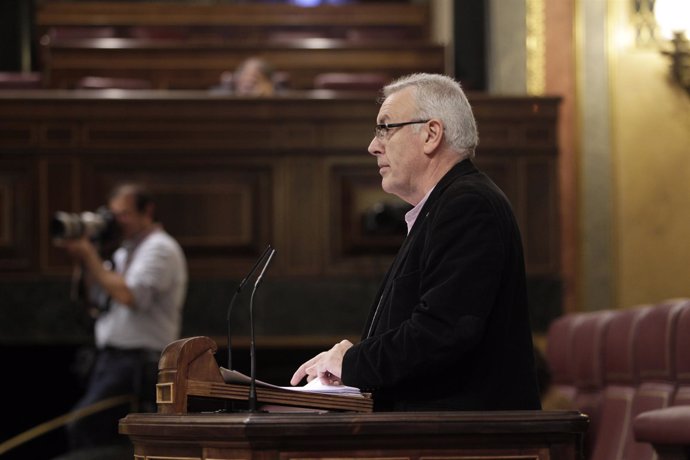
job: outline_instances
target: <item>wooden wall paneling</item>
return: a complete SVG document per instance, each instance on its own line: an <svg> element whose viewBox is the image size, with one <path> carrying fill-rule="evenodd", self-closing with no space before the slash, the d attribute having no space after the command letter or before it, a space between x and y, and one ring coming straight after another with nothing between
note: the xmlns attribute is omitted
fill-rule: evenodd
<svg viewBox="0 0 690 460"><path fill-rule="evenodd" d="M344 119L329 123L323 125L322 135L324 140L327 140L328 146L333 149L342 149L347 151L348 156L357 158L371 162L373 158L368 152L368 146L374 135L375 118L378 108L372 96L371 103L371 115L360 117L350 117L358 119ZM337 155L337 152L325 152L329 155Z"/></svg>
<svg viewBox="0 0 690 460"><path fill-rule="evenodd" d="M361 122L346 121L344 130L339 124L338 115L327 109L315 106L304 111L303 103L293 104L294 99L258 100L228 98L208 99L206 110L199 110L198 102L180 103L168 109L164 101L157 101L156 108L147 107L147 101L125 103L119 108L100 112L97 118L83 120L81 147L94 151L116 148L125 150L142 149L149 151L189 151L190 147L198 151L208 151L231 156L260 151L267 152L294 149L313 149L325 145L336 147L346 146L358 140L362 133L368 132L369 125ZM103 110L108 105L118 106L117 100L104 104ZM358 128L353 137L353 125ZM356 118L356 112L349 117Z"/></svg>
<svg viewBox="0 0 690 460"><path fill-rule="evenodd" d="M153 119L145 123L133 117L127 117L103 120L86 120L84 127L84 147L92 149L110 149L114 147L125 149L142 148L149 150L185 151L191 143L199 150L222 148L230 143L238 150L250 150L273 147L281 142L283 127L279 125L265 126L250 120L234 120L230 123L199 116L186 119L164 121Z"/></svg>
<svg viewBox="0 0 690 460"><path fill-rule="evenodd" d="M504 191L512 203L522 234L527 272L531 275L548 275L556 278L560 277L559 232L559 218L557 206L557 170L558 152L556 123L559 99L552 97L535 99L510 97L499 100L477 95L470 96L477 120L480 138L476 162Z"/></svg>
<svg viewBox="0 0 690 460"><path fill-rule="evenodd" d="M478 155L476 163L505 193L512 205L521 232L527 272L533 275L544 275L558 273L559 263L557 231L559 227L556 202L556 172L554 159L549 156L529 156L525 158L516 156L506 156L502 157Z"/></svg>
<svg viewBox="0 0 690 460"><path fill-rule="evenodd" d="M521 189L524 193L523 214L522 223L526 260L530 273L540 275L547 275L559 272L560 264L559 234L558 197L558 186L556 176L556 162L554 157L550 156L522 158L518 162L518 167L521 172Z"/></svg>
<svg viewBox="0 0 690 460"><path fill-rule="evenodd" d="M324 218L328 225L323 252L325 258L326 272L330 274L340 274L349 273L367 276L378 276L384 273L403 240L405 232L385 225L374 228L367 227L366 217L375 215L377 207L382 205L405 206L402 200L381 190L381 181L374 157L362 158L333 158L326 161L324 174L328 179L329 206L326 210Z"/></svg>
<svg viewBox="0 0 690 460"><path fill-rule="evenodd" d="M504 97L496 98L482 93L468 94L477 120L480 137L479 152L489 149L500 149L505 153L512 154L517 150L532 154L540 150L544 153L557 154L557 132L553 122L557 119L560 99L556 97L533 98L529 97Z"/></svg>
<svg viewBox="0 0 690 460"><path fill-rule="evenodd" d="M520 225L522 217L519 212L523 204L520 193L518 179L518 172L516 163L509 157L502 158L490 155L484 155L483 153L479 155L473 160L477 166L491 178L501 189L505 194L511 203Z"/></svg>
<svg viewBox="0 0 690 460"><path fill-rule="evenodd" d="M39 141L39 126L34 123L27 121L18 121L11 119L4 119L0 121L0 144L5 149L11 148L20 149L26 149L38 145Z"/></svg>
<svg viewBox="0 0 690 460"><path fill-rule="evenodd" d="M322 160L315 156L298 156L281 159L281 171L283 175L283 186L279 205L281 216L277 224L282 230L284 238L281 242L282 247L277 246L278 254L284 273L290 276L297 275L320 275L323 270L320 249L318 242L323 240L328 230L323 220L318 218L327 206L325 193L326 181L321 172L320 164Z"/></svg>
<svg viewBox="0 0 690 460"><path fill-rule="evenodd" d="M207 319L224 316L217 306L225 302L232 285L244 276L268 242L279 249L264 292L268 303L287 307L276 314L285 320L266 329L266 335L313 334L314 327L332 321L325 335L356 335L362 325L349 313L359 305L366 309L378 281L389 266L404 236L363 225L363 218L379 202L395 203L399 199L383 192L375 160L367 151L378 107L373 94L324 91L289 91L272 98L241 98L204 91L96 91L26 90L0 92L0 183L4 184L4 204L9 202L7 188L20 203L9 210L13 225L21 225L23 231L4 232L4 246L0 247L0 273L6 277L30 277L34 280L22 286L6 285L15 305L24 305L27 289L38 292L33 309L52 303L56 295L63 295L72 263L51 245L47 231L50 215L57 210L77 211L93 210L104 203L110 187L123 180L141 180L149 183L158 201L160 220L182 244L189 261L191 286L190 307L199 313L187 322L190 331L223 331ZM558 225L555 127L558 102L557 98L516 98L470 94L481 138L476 161L504 190L514 205L525 243L528 281L536 286L535 305L558 304L557 284L560 279L558 253ZM320 308L308 315L311 322L302 324L294 315L304 314L301 304ZM7 204L0 220L7 229ZM284 338L276 338L276 344L286 343Z"/></svg>
<svg viewBox="0 0 690 460"><path fill-rule="evenodd" d="M253 261L273 238L274 192L274 167L268 158L231 158L175 154L174 158L168 155L141 154L100 155L82 157L84 187L83 194L90 198L90 207L96 207L103 203L110 189L120 182L137 181L147 184L156 200L157 216L167 230L178 240L185 250L190 270L194 275L213 274L232 276L240 275Z"/></svg>
<svg viewBox="0 0 690 460"><path fill-rule="evenodd" d="M399 31L412 38L429 38L430 12L428 4L389 4L325 5L307 8L286 4L244 4L160 2L42 2L37 6L36 21L37 33L41 35L56 27L113 27L120 32L130 32L125 26L145 26L171 27L188 31L191 37L200 36L213 36L226 38L269 39L274 32L297 31L311 31L332 36L339 32L346 33L350 31Z"/></svg>
<svg viewBox="0 0 690 460"><path fill-rule="evenodd" d="M79 125L73 122L50 122L40 124L38 143L43 147L50 148L68 148L75 147L80 142L81 131Z"/></svg>
<svg viewBox="0 0 690 460"><path fill-rule="evenodd" d="M37 155L45 181L39 193L48 213L69 205L72 211L92 210L104 202L107 191L117 181L133 178L147 179L162 195L161 210L171 215L183 206L200 222L173 220L170 224L189 246L189 257L196 274L241 276L269 241L280 250L273 273L283 276L377 276L385 270L399 244L394 238L365 232L361 217L375 202L396 199L382 191L375 161L367 152L378 107L372 95L359 93L344 94L330 91L290 92L269 99L238 98L201 91L84 91L36 90L17 93L0 93L0 125L15 128L14 147L1 144L0 153ZM481 136L476 162L502 187L513 203L525 240L528 273L558 276L557 235L558 218L555 195L557 151L555 134L557 98L501 98L470 94ZM41 246L41 271L66 269L51 249ZM71 198L62 198L61 175L77 186ZM218 218L223 230L212 226L211 219ZM205 204L195 207L198 198Z"/></svg>
<svg viewBox="0 0 690 460"><path fill-rule="evenodd" d="M53 216L58 211L75 213L94 210L85 208L82 202L80 164L75 156L66 154L56 154L39 159L39 179L37 191L39 195L38 206L33 207L38 209L38 239L40 251L40 269L46 273L67 273L72 264L71 260L64 250L55 247L52 240L50 227Z"/></svg>
<svg viewBox="0 0 690 460"><path fill-rule="evenodd" d="M35 157L31 155L14 155L0 154L0 270L15 272L35 270L38 249L34 243L37 237L36 232L35 187L36 175Z"/></svg>

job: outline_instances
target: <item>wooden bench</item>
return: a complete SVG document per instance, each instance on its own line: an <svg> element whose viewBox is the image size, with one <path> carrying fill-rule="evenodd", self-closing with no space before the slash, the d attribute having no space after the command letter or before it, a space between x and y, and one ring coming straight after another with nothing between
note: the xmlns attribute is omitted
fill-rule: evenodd
<svg viewBox="0 0 690 460"><path fill-rule="evenodd" d="M237 68L242 61L251 56L261 56L279 70L288 73L292 89L314 89L314 80L317 75L327 72L380 72L394 77L415 72L443 72L445 68L445 51L443 46L424 42L409 42L402 46L397 42L390 41L371 43L325 38L306 38L283 43L273 42L229 42L117 38L76 38L54 39L46 38L42 43L43 70L45 86L51 88L74 88L80 79L87 76L129 78L150 80L155 89L207 89L219 84L222 72Z"/></svg>
<svg viewBox="0 0 690 460"><path fill-rule="evenodd" d="M381 72L393 77L417 71L440 72L445 71L445 49L430 40L430 10L428 4L384 4L328 5L309 8L280 4L202 4L147 2L42 2L37 9L36 34L40 36L45 85L51 88L73 88L80 78L87 76L148 79L155 88L178 89L205 89L218 84L221 72L235 68L249 56L262 56L277 68L290 74L292 89L312 89L315 76L325 72Z"/></svg>

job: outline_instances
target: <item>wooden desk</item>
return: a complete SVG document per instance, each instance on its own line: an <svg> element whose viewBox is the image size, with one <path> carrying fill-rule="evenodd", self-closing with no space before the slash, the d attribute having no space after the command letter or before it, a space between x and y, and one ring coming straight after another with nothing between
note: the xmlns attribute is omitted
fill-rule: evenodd
<svg viewBox="0 0 690 460"><path fill-rule="evenodd" d="M133 444L135 460L154 459L182 459L286 460L309 459L426 460L495 459L529 460L583 459L583 437L588 427L588 418L578 412L517 411L513 412L376 413L372 414L337 413L245 414L192 414L179 416L155 414L130 414L119 422L120 433L129 437Z"/></svg>

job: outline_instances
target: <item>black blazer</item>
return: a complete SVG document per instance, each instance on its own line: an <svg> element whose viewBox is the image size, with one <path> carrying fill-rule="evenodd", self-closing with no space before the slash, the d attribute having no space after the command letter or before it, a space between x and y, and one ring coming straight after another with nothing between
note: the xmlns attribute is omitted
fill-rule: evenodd
<svg viewBox="0 0 690 460"><path fill-rule="evenodd" d="M384 279L367 321L361 342L348 350L343 359L342 383L374 392L375 410L516 410L540 408L527 303L524 261L520 233L509 202L501 190L469 160L464 160L453 167L434 188Z"/></svg>

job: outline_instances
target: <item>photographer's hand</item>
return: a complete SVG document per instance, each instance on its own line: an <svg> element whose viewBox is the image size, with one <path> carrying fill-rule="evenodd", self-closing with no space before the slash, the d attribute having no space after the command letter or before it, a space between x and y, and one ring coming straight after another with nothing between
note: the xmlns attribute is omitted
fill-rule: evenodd
<svg viewBox="0 0 690 460"><path fill-rule="evenodd" d="M94 245L85 237L74 239L61 239L55 240L55 245L64 249L69 253L71 257L77 261L84 262L90 256L89 253L93 252L97 254Z"/></svg>
<svg viewBox="0 0 690 460"><path fill-rule="evenodd" d="M106 290L113 300L132 308L134 305L134 296L126 284L123 276L116 272L108 270L104 267L103 261L95 247L86 237L76 239L72 239L60 240L56 245L63 247L76 259L80 261L96 283Z"/></svg>

